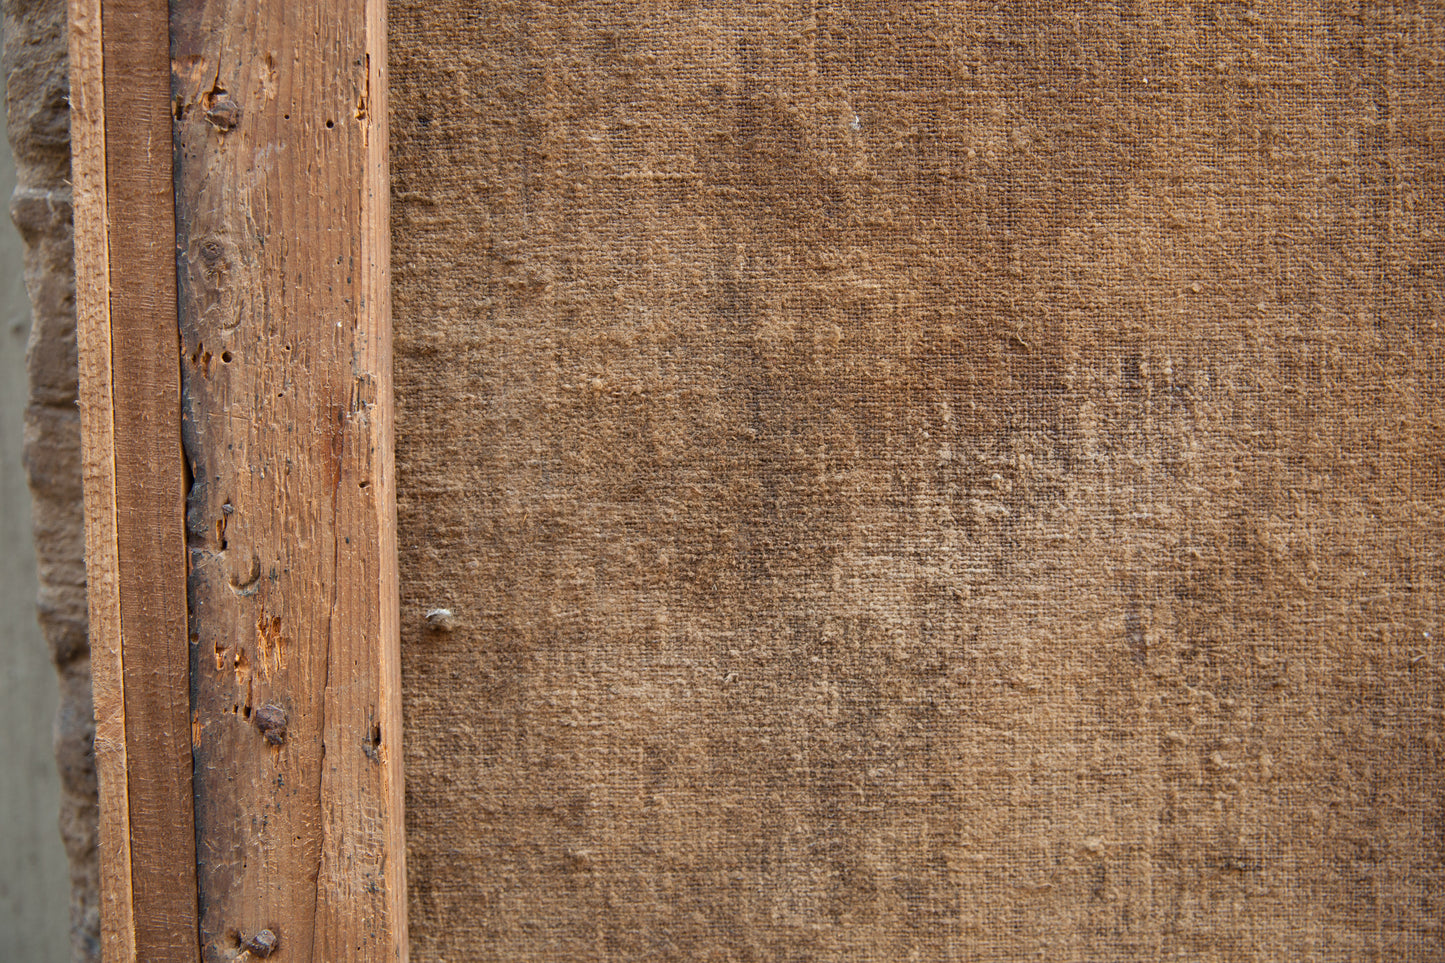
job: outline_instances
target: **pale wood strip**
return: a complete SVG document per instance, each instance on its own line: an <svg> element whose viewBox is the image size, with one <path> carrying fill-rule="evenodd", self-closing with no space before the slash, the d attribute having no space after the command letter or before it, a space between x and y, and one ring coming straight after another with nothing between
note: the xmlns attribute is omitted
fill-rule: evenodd
<svg viewBox="0 0 1445 963"><path fill-rule="evenodd" d="M352 346L355 383L343 444L337 509L339 528L352 547L339 555L335 638L355 640L359 645L332 648L328 676L349 680L346 686L327 687L325 744L340 746L342 751L326 754L323 775L323 841L315 959L400 961L406 958L405 856L401 740L402 735L393 431L390 254L390 203L385 12L383 0L364 3L366 75L354 115L360 131L360 312ZM354 750L357 732L362 734L361 753ZM349 686L359 684L360 700Z"/></svg>
<svg viewBox="0 0 1445 963"><path fill-rule="evenodd" d="M107 961L136 959L132 900L123 678L116 537L108 268L106 217L103 52L99 0L71 0L69 53L76 290L86 527L87 589L95 722L95 756L99 782L99 830L102 954Z"/></svg>

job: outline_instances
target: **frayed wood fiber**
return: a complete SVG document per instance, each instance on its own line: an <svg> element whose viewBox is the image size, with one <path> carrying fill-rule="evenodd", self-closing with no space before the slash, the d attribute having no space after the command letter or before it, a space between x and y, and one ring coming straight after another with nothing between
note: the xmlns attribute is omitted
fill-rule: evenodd
<svg viewBox="0 0 1445 963"><path fill-rule="evenodd" d="M1445 8L1438 3L506 3L402 0L390 9L397 441L411 950L416 961L1438 960L1445 956L1445 654L1442 618L1442 312L1445 302Z"/></svg>

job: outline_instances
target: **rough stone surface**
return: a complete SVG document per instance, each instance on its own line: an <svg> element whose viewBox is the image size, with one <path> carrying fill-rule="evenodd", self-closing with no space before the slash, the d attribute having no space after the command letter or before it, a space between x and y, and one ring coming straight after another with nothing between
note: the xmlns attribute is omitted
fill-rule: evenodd
<svg viewBox="0 0 1445 963"><path fill-rule="evenodd" d="M40 578L39 619L59 675L61 701L56 723L56 754L62 781L60 824L72 870L72 957L78 961L99 960L97 804L84 565L84 540L81 483L69 157L66 12L64 0L6 0L3 6L7 112L11 145L17 162L18 183L9 209L26 243L26 282L34 312L28 351L29 401L26 413L25 459L32 493L36 552Z"/></svg>

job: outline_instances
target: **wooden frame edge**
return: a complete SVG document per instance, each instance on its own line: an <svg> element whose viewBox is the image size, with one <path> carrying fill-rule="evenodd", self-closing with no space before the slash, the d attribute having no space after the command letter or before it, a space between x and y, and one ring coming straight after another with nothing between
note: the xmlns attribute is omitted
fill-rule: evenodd
<svg viewBox="0 0 1445 963"><path fill-rule="evenodd" d="M88 572L101 804L102 950L105 961L273 958L327 961L405 961L407 949L391 358L385 0L266 7L249 0L69 0L77 282ZM252 323L225 324L225 384L193 341L210 337L217 294ZM269 406L269 394L232 390L253 383L293 389L298 400ZM252 75L238 51L254 34L269 77ZM272 350L284 340L310 353L298 367ZM321 582L286 582L292 569L320 573ZM252 148L278 160L258 166Z"/></svg>
<svg viewBox="0 0 1445 963"><path fill-rule="evenodd" d="M127 794L124 700L116 558L114 473L107 232L106 221L103 57L99 0L72 0L68 3L72 164L78 355L82 388L79 398L84 443L82 464L86 522L87 589L95 729L95 756L99 788L99 839L102 954L105 961L136 958L130 867L130 830Z"/></svg>
<svg viewBox="0 0 1445 963"><path fill-rule="evenodd" d="M97 768L101 791L102 945L106 959L193 960L196 955L196 900L190 784L184 536L184 470L179 455L178 377L173 344L174 278L171 254L174 223L169 211L168 88L165 7L145 0L76 0L70 5L73 96L75 111L73 155L82 454L87 512L87 572L92 639Z"/></svg>

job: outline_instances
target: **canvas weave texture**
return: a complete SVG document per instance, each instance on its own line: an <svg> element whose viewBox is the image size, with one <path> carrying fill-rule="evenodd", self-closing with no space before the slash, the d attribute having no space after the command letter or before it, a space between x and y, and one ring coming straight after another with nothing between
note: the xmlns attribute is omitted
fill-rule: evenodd
<svg viewBox="0 0 1445 963"><path fill-rule="evenodd" d="M391 5L394 279L410 921L415 961L1414 961L1445 960L1445 623L1442 619L1442 319L1445 291L1445 6L1438 2L833 3L401 0Z"/></svg>

